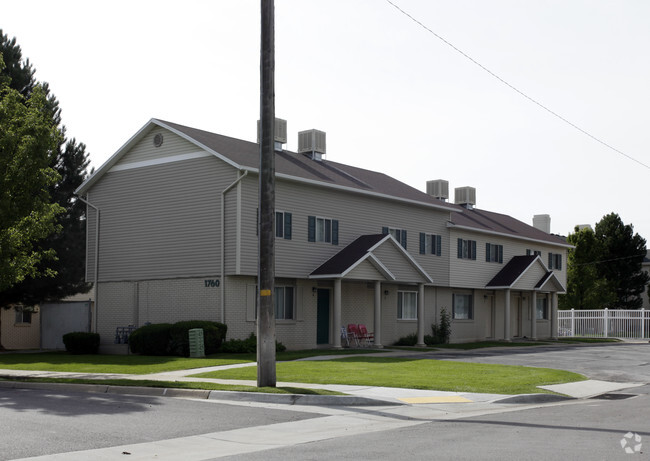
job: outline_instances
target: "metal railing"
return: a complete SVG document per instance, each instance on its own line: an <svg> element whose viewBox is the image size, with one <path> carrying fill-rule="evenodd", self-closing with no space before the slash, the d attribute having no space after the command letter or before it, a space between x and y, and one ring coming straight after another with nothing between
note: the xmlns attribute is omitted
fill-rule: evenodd
<svg viewBox="0 0 650 461"><path fill-rule="evenodd" d="M650 310L641 309L637 310L619 310L615 309L587 310L571 310L558 310L558 335L565 337L579 336L584 337L604 337L638 339L650 338Z"/></svg>

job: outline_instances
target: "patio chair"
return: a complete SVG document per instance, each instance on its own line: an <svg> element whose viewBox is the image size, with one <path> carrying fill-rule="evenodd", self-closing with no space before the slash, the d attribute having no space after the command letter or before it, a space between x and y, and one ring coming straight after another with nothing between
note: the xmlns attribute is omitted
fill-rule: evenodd
<svg viewBox="0 0 650 461"><path fill-rule="evenodd" d="M359 338L363 343L364 341L367 346L371 346L374 341L374 333L372 332L368 332L367 327L363 324L359 324L358 327L359 334Z"/></svg>
<svg viewBox="0 0 650 461"><path fill-rule="evenodd" d="M341 331L341 344L350 347L350 337L345 326L341 326L340 333Z"/></svg>
<svg viewBox="0 0 650 461"><path fill-rule="evenodd" d="M348 324L347 329L347 333L348 337L352 339L352 340L356 345L358 348L360 345L358 326L355 324Z"/></svg>

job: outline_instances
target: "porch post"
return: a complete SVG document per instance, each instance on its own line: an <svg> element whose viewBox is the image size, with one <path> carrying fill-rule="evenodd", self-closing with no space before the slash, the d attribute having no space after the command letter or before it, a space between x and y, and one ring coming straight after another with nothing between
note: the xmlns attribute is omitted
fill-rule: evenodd
<svg viewBox="0 0 650 461"><path fill-rule="evenodd" d="M417 346L425 347L424 338L424 284L419 282L418 286L417 309Z"/></svg>
<svg viewBox="0 0 650 461"><path fill-rule="evenodd" d="M536 291L532 291L532 297L531 320L531 339L536 341L537 337L537 333L536 326L537 322L536 315L537 295Z"/></svg>
<svg viewBox="0 0 650 461"><path fill-rule="evenodd" d="M504 324L504 341L511 341L510 330L510 300L511 298L510 293L510 289L505 289L505 301Z"/></svg>
<svg viewBox="0 0 650 461"><path fill-rule="evenodd" d="M381 294L381 281L375 281L374 286L374 346L378 348L382 348L381 339Z"/></svg>
<svg viewBox="0 0 650 461"><path fill-rule="evenodd" d="M557 311L558 305L558 296L556 291L551 294L551 310L550 308L551 316L551 339L558 340L558 315Z"/></svg>
<svg viewBox="0 0 650 461"><path fill-rule="evenodd" d="M336 349L341 349L341 334L340 330L341 326L341 278L334 279L334 296L333 305L334 309L333 316L333 322L334 338L333 347Z"/></svg>

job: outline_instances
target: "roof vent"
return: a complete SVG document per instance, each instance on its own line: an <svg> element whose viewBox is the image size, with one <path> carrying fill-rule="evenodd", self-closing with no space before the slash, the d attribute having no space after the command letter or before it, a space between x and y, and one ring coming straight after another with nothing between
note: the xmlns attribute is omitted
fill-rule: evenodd
<svg viewBox="0 0 650 461"><path fill-rule="evenodd" d="M533 227L546 233L550 235L550 225L551 219L550 215L546 214L539 215L533 215Z"/></svg>
<svg viewBox="0 0 650 461"><path fill-rule="evenodd" d="M314 129L309 130L298 132L298 153L306 153L310 155L312 159L322 161L322 156L326 154L326 133L322 131Z"/></svg>
<svg viewBox="0 0 650 461"><path fill-rule="evenodd" d="M274 132L275 150L283 150L282 145L287 143L287 121L279 118L274 118ZM257 122L257 143L259 144L261 141L261 122L259 119Z"/></svg>
<svg viewBox="0 0 650 461"><path fill-rule="evenodd" d="M427 194L441 200L446 201L449 197L449 182L445 180L440 179L436 180L427 181L426 186L426 190Z"/></svg>
<svg viewBox="0 0 650 461"><path fill-rule="evenodd" d="M466 186L464 187L455 188L455 203L464 207L468 209L473 209L476 204L476 190L474 187Z"/></svg>

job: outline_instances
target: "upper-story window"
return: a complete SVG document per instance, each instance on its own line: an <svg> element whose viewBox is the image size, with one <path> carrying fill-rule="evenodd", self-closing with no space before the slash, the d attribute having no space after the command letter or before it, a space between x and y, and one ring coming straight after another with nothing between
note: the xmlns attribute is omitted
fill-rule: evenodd
<svg viewBox="0 0 650 461"><path fill-rule="evenodd" d="M555 269L560 270L562 270L562 254L559 254L549 253L548 258L548 268L551 270Z"/></svg>
<svg viewBox="0 0 650 461"><path fill-rule="evenodd" d="M486 243L486 262L492 262L503 263L503 246L489 243Z"/></svg>
<svg viewBox="0 0 650 461"><path fill-rule="evenodd" d="M321 242L330 243L334 245L338 245L339 222L333 219L313 216L308 216L308 242Z"/></svg>
<svg viewBox="0 0 650 461"><path fill-rule="evenodd" d="M276 230L276 237L287 239L291 239L292 221L292 214L288 212L284 212L276 211L276 220L275 224Z"/></svg>
<svg viewBox="0 0 650 461"><path fill-rule="evenodd" d="M441 256L441 236L432 234L420 233L420 254L431 254Z"/></svg>
<svg viewBox="0 0 650 461"><path fill-rule="evenodd" d="M526 255L528 256L530 255L541 256L542 252L537 250L527 249L526 251Z"/></svg>
<svg viewBox="0 0 650 461"><path fill-rule="evenodd" d="M476 260L476 241L472 240L467 240L459 238L458 241L458 246L457 255L459 259L465 259Z"/></svg>
<svg viewBox="0 0 650 461"><path fill-rule="evenodd" d="M389 234L399 242L403 248L407 249L407 231L404 229L395 228L387 227L382 227L382 234Z"/></svg>

